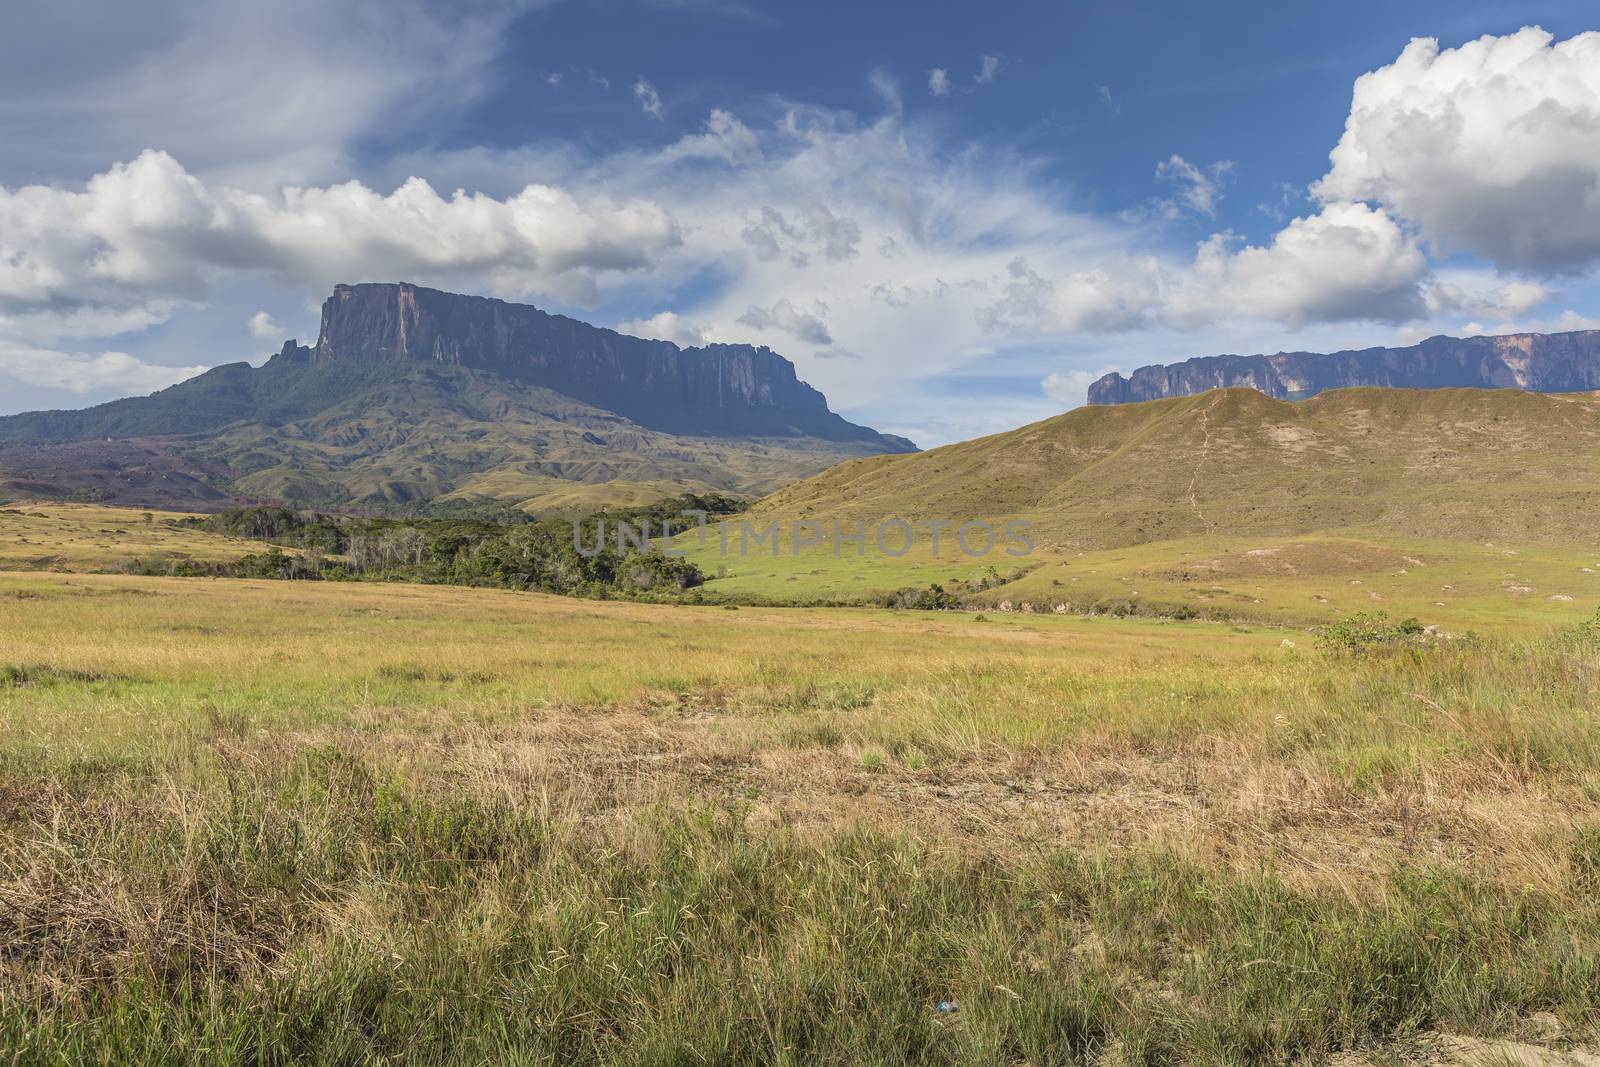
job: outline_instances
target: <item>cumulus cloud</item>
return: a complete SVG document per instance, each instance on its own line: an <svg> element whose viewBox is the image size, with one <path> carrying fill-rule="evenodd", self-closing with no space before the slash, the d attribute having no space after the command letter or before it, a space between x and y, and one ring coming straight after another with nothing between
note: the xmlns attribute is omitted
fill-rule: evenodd
<svg viewBox="0 0 1600 1067"><path fill-rule="evenodd" d="M81 191L50 186L0 187L0 344L7 352L2 369L18 381L81 392L94 374L109 391L160 387L191 373L139 362L121 350L89 355L60 345L64 337L112 337L164 321L180 310L202 305L220 278L265 278L312 295L324 292L336 281L407 279L508 296L553 295L578 304L593 301L605 276L644 270L681 240L677 226L660 206L642 199L617 201L598 191L572 192L546 185L529 185L502 199L459 191L444 197L421 179L410 179L386 195L355 181L327 187L285 187L269 194L209 185L191 174L167 153L150 151L91 178ZM284 329L264 312L250 318L246 326L257 339L281 339Z"/></svg>
<svg viewBox="0 0 1600 1067"><path fill-rule="evenodd" d="M648 318L630 320L619 323L616 328L619 332L643 338L668 341L683 347L697 347L705 344L705 327L688 321L673 311L664 311Z"/></svg>
<svg viewBox="0 0 1600 1067"><path fill-rule="evenodd" d="M929 72L928 83L928 90L931 95L938 97L949 96L951 89L951 85L947 68L934 68Z"/></svg>
<svg viewBox="0 0 1600 1067"><path fill-rule="evenodd" d="M1600 33L1588 32L1558 43L1543 29L1530 27L1504 37L1486 37L1443 51L1435 39L1414 39L1394 62L1357 79L1345 132L1331 155L1331 170L1312 189L1324 201L1372 201L1418 226L1425 238L1445 248L1473 253L1503 269L1553 273L1582 271L1600 262Z"/></svg>
<svg viewBox="0 0 1600 1067"><path fill-rule="evenodd" d="M252 336L264 340L279 340L283 338L286 332L281 324L274 319L267 311L261 310L252 315L247 323L247 327Z"/></svg>
<svg viewBox="0 0 1600 1067"><path fill-rule="evenodd" d="M337 280L383 277L447 278L469 272L502 292L554 291L582 295L598 272L638 270L680 239L675 225L660 206L640 199L618 203L602 195L579 197L551 186L530 185L505 200L457 191L446 198L415 177L386 195L353 181L330 187L288 187L270 195L209 188L166 153L151 151L92 178L83 192L35 186L0 193L0 308L56 301L107 303L155 297L200 298L212 273L224 271L262 272L318 290Z"/></svg>
<svg viewBox="0 0 1600 1067"><path fill-rule="evenodd" d="M737 320L739 324L760 331L780 331L806 342L822 345L831 345L833 340L827 327L819 315L796 307L788 298L782 298L769 308L751 307Z"/></svg>
<svg viewBox="0 0 1600 1067"><path fill-rule="evenodd" d="M973 78L978 85L984 85L992 83L1003 68L1003 64L999 57L985 54L980 57L980 72Z"/></svg>
<svg viewBox="0 0 1600 1067"><path fill-rule="evenodd" d="M633 94L640 104L641 109L644 114L657 120L664 120L664 107L657 89L647 80L641 77L635 83L633 87Z"/></svg>
<svg viewBox="0 0 1600 1067"><path fill-rule="evenodd" d="M1294 219L1266 245L1234 249L1230 234L1215 235L1202 244L1194 267L1203 306L1219 303L1234 314L1263 316L1295 325L1310 321L1374 320L1399 323L1422 316L1426 311L1421 285L1428 272L1427 260L1414 241L1381 209L1358 203L1327 204L1318 214ZM1180 317L1192 309L1191 301L1181 294L1174 309Z"/></svg>
<svg viewBox="0 0 1600 1067"><path fill-rule="evenodd" d="M1158 256L1111 255L1098 264L1051 278L1040 274L1022 257L1010 261L998 298L979 311L979 318L989 330L1025 328L1071 332L1111 332L1153 328L1194 329L1230 318L1265 318L1296 328L1310 322L1369 321L1402 322L1419 317L1426 309L1422 284L1429 268L1421 251L1383 211L1363 204L1337 204L1311 216L1294 219L1265 246L1243 245L1228 231L1202 241L1192 262L1184 263Z"/></svg>

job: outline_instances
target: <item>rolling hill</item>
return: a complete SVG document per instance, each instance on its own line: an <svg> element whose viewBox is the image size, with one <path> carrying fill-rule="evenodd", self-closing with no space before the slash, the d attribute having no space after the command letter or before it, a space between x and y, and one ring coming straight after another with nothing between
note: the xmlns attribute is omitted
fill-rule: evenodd
<svg viewBox="0 0 1600 1067"><path fill-rule="evenodd" d="M741 521L758 530L775 522L788 538L780 551L724 551L717 537L682 539L691 558L710 575L706 596L736 603L888 603L901 591L939 584L970 607L1268 621L1304 625L1373 609L1458 629L1560 626L1593 616L1600 601L1600 396L1493 390L1336 389L1300 403L1277 400L1245 388L1143 403L1085 407L1006 433L916 454L852 460L764 498ZM901 555L874 545L795 547L797 523L805 519L826 530L898 517L916 529L915 544ZM931 523L1030 522L1034 551L1019 559L997 549L974 558L959 551L950 526L934 552Z"/></svg>
<svg viewBox="0 0 1600 1067"><path fill-rule="evenodd" d="M1196 396L1125 405L1084 407L1013 431L921 453L851 461L765 498L756 509L761 517L946 519L1018 517L1033 521L1042 543L1073 549L1109 548L1204 534L1287 535L1339 527L1430 537L1571 544L1591 542L1600 511L1600 396L1539 394L1508 390L1335 390L1301 402L1279 401L1248 389L1224 389Z"/></svg>
<svg viewBox="0 0 1600 1067"><path fill-rule="evenodd" d="M403 508L434 499L503 503L540 511L590 510L607 504L634 504L685 491L760 495L849 457L915 450L910 442L850 423L829 410L824 396L797 378L792 364L766 348L724 344L695 349L635 338L521 305L404 285L339 286L325 304L317 345L288 344L265 365L227 364L162 392L78 411L37 412L0 419L0 494L186 508L215 508L237 500L266 500L321 507Z"/></svg>

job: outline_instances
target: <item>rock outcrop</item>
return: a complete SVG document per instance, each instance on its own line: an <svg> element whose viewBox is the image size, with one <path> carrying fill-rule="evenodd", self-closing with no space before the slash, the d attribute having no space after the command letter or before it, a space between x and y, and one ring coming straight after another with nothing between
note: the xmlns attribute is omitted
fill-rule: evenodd
<svg viewBox="0 0 1600 1067"><path fill-rule="evenodd" d="M764 347L725 344L683 349L669 342L637 338L528 306L485 297L459 295L404 283L339 285L324 304L319 339L306 358L287 348L280 358L328 361L427 362L495 372L618 413L646 427L676 433L784 436L800 433L825 440L874 442L887 451L912 451L911 443L851 423L830 411L823 395L797 378L793 363Z"/></svg>
<svg viewBox="0 0 1600 1067"><path fill-rule="evenodd" d="M1112 372L1089 386L1089 404L1116 404L1195 394L1217 388L1243 386L1279 399L1302 399L1326 390L1350 387L1444 388L1512 388L1535 392L1576 392L1600 389L1600 330L1554 334L1518 334L1464 338L1437 336L1408 347L1364 349L1326 354L1295 352L1250 356L1220 355L1140 368L1127 377Z"/></svg>

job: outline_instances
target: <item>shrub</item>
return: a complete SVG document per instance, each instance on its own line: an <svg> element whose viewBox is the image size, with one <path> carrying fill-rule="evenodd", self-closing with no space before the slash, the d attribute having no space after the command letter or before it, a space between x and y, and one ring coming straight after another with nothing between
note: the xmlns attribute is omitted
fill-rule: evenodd
<svg viewBox="0 0 1600 1067"><path fill-rule="evenodd" d="M910 587L899 590L885 598L883 606L904 610L957 610L960 606L960 600L937 583L933 583L926 589Z"/></svg>
<svg viewBox="0 0 1600 1067"><path fill-rule="evenodd" d="M1410 617L1396 622L1390 622L1386 611L1359 612L1320 628L1316 632L1317 647L1329 652L1359 655L1385 650L1409 647L1423 647L1429 643L1427 631L1418 620Z"/></svg>

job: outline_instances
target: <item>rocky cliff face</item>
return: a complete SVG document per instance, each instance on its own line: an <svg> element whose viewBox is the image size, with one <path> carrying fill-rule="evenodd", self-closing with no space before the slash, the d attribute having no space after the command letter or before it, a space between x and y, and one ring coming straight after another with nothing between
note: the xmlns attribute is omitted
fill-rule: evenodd
<svg viewBox="0 0 1600 1067"><path fill-rule="evenodd" d="M848 422L830 411L822 394L797 378L793 364L768 349L739 344L682 349L671 343L636 338L527 306L489 298L457 295L403 283L339 285L324 304L319 341L309 351L288 346L279 358L329 362L429 362L492 371L621 414L642 425L670 432L782 436L798 432L827 440L875 442L889 451L911 451L910 443Z"/></svg>
<svg viewBox="0 0 1600 1067"><path fill-rule="evenodd" d="M1600 330L1557 334L1518 334L1490 337L1456 338L1438 336L1404 348L1380 348L1324 354L1298 352L1248 356L1224 355L1140 368L1127 377L1113 372L1089 386L1089 404L1115 404L1194 394L1221 387L1244 386L1281 399L1301 399L1329 389L1364 386L1410 388L1512 388L1535 392L1574 392L1600 389Z"/></svg>

